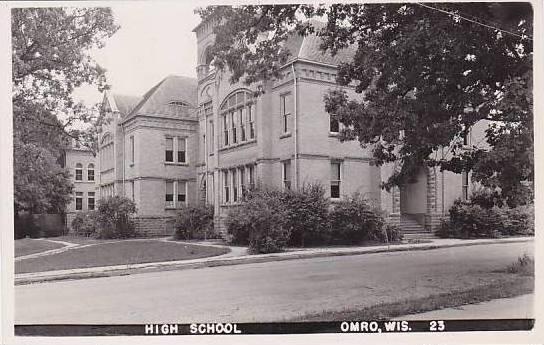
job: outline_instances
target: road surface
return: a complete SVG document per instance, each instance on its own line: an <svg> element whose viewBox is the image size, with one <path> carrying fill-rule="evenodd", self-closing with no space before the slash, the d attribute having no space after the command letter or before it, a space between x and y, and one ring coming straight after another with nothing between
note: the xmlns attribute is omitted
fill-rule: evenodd
<svg viewBox="0 0 544 345"><path fill-rule="evenodd" d="M15 324L53 324L57 323L84 324L151 323L171 322L182 323L209 321L254 322L279 321L309 313L357 308L383 302L389 302L477 286L508 274L496 271L504 269L525 253L533 256L533 242L481 245L430 250L319 258L160 272L101 278L15 286Z"/></svg>

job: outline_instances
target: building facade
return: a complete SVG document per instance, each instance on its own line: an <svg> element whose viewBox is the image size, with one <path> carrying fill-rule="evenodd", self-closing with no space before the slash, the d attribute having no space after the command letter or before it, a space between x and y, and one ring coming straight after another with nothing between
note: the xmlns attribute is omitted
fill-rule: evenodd
<svg viewBox="0 0 544 345"><path fill-rule="evenodd" d="M63 157L63 166L70 171L73 185L73 195L72 199L66 208L66 226L71 230L71 224L77 213L82 212L95 210L97 205L98 197L97 189L98 185L99 172L96 163L96 156L89 150L73 145L70 149L65 150Z"/></svg>
<svg viewBox="0 0 544 345"><path fill-rule="evenodd" d="M99 141L100 197L118 194L132 198L137 203L137 230L144 235L173 233L173 219L178 209L188 204L205 203L214 204L217 230L223 230L224 219L231 208L241 203L243 189L260 184L279 188L298 189L305 185L318 183L325 187L327 195L333 202L353 193L362 194L388 212L390 221L399 224L408 231L430 231L436 227L456 198L468 196L469 176L422 167L413 182L386 192L380 186L398 167L393 164L378 167L373 163L371 150L362 148L357 141L343 142L339 140L340 124L325 111L323 97L329 90L340 88L335 82L338 64L353 54L349 49L341 51L333 57L319 51L320 38L311 35L305 37L293 36L285 43L292 57L282 68L280 78L262 85L264 93L255 98L255 88L229 82L229 74L214 69L208 47L214 42L213 27L205 21L194 29L198 43L197 79L169 76L152 88L142 97L128 97L105 93L103 109L112 121L104 127ZM351 86L341 87L353 98L361 97Z"/></svg>

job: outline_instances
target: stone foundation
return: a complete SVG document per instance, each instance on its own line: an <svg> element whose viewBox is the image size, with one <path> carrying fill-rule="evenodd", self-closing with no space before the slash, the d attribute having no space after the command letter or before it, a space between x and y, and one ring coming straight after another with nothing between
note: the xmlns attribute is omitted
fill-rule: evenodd
<svg viewBox="0 0 544 345"><path fill-rule="evenodd" d="M175 232L175 219L172 217L150 216L141 216L134 218L135 228L136 232L141 236L147 237L162 236L172 236Z"/></svg>
<svg viewBox="0 0 544 345"><path fill-rule="evenodd" d="M425 229L428 231L434 232L436 231L440 228L442 220L444 217L440 214L426 214L425 217Z"/></svg>
<svg viewBox="0 0 544 345"><path fill-rule="evenodd" d="M398 213L393 213L388 216L386 220L388 224L389 224L401 227L400 226L401 222L401 215Z"/></svg>

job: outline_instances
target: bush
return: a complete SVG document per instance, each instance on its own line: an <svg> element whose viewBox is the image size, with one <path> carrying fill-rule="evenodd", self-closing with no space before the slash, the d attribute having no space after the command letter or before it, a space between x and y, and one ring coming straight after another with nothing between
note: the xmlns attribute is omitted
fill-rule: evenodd
<svg viewBox="0 0 544 345"><path fill-rule="evenodd" d="M325 191L323 187L317 183L313 185L304 185L300 191L285 191L281 196L286 212L285 227L290 230L291 234L289 241L289 245L305 247L304 246L327 243L330 239L330 228L328 225L328 218L329 202L325 195Z"/></svg>
<svg viewBox="0 0 544 345"><path fill-rule="evenodd" d="M449 211L449 219L445 220L436 235L442 237L465 238L493 238L501 236L524 235L534 234L534 212L531 206L512 208L505 206L501 208L495 206L491 208L487 209L480 206L480 200L477 204L472 201L466 201L456 200Z"/></svg>
<svg viewBox="0 0 544 345"><path fill-rule="evenodd" d="M343 200L336 202L329 214L331 230L331 242L337 244L358 244L365 241L374 240L384 240L383 231L386 225L385 220L380 211L371 204L359 194L356 194Z"/></svg>
<svg viewBox="0 0 544 345"><path fill-rule="evenodd" d="M134 223L131 218L136 212L136 207L133 201L125 197L117 196L113 196L99 201L97 213L97 238L128 238L133 237L136 235Z"/></svg>
<svg viewBox="0 0 544 345"><path fill-rule="evenodd" d="M290 232L286 225L286 214L284 205L281 198L281 192L269 190L256 190L248 193L246 197L245 202L236 209L230 211L226 221L227 230L231 238L231 243L236 244L248 244L250 253L269 253L282 251L286 245L290 236Z"/></svg>
<svg viewBox="0 0 544 345"><path fill-rule="evenodd" d="M214 223L213 219L214 215L214 210L212 205L197 205L195 206L187 206L182 208L177 215L175 221L175 230L176 228L175 237L178 239L183 239L187 240L192 239L206 239L214 237Z"/></svg>
<svg viewBox="0 0 544 345"><path fill-rule="evenodd" d="M386 223L381 232L377 233L377 239L381 242L398 242L402 240L403 238L403 234L401 229L399 226L392 224L388 224Z"/></svg>
<svg viewBox="0 0 544 345"><path fill-rule="evenodd" d="M83 213L78 213L71 223L72 228L76 235L88 237L93 236L97 233L97 215L96 211L91 211Z"/></svg>

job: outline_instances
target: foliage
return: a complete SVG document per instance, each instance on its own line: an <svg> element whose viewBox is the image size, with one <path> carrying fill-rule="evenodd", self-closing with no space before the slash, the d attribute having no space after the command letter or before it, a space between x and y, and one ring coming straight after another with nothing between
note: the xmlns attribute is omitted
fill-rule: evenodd
<svg viewBox="0 0 544 345"><path fill-rule="evenodd" d="M105 42L118 28L114 23L113 16L109 8L36 8L12 8L12 61L14 146L15 206L16 211L25 210L32 212L50 212L63 210L70 196L71 190L68 172L60 168L59 160L63 149L67 148L72 137L91 147L96 131L81 131L72 126L78 122L91 122L97 119L97 113L73 100L72 95L74 89L85 84L96 84L101 91L106 87L104 74L105 70L93 61L90 55L91 48L101 48Z"/></svg>
<svg viewBox="0 0 544 345"><path fill-rule="evenodd" d="M385 226L385 220L380 211L376 208L367 200L359 194L354 195L334 203L333 207L329 215L330 221L332 242L338 244L358 244L365 241L385 239L383 235L383 230Z"/></svg>
<svg viewBox="0 0 544 345"><path fill-rule="evenodd" d="M205 205L202 204L198 205L192 205L184 207L177 214L175 221L175 230L176 228L175 237L178 239L206 239L214 237L214 212L213 205Z"/></svg>
<svg viewBox="0 0 544 345"><path fill-rule="evenodd" d="M111 196L113 197L103 198L99 201L98 205L96 221L97 223L97 238L128 238L136 235L134 222L131 218L136 212L136 207L134 202L128 198L120 196Z"/></svg>
<svg viewBox="0 0 544 345"><path fill-rule="evenodd" d="M77 213L71 224L72 229L76 235L81 236L88 237L96 235L97 231L97 211L90 211L86 212Z"/></svg>
<svg viewBox="0 0 544 345"><path fill-rule="evenodd" d="M291 234L289 244L302 247L314 244L326 243L329 239L330 233L330 228L328 225L328 217L329 201L325 196L325 191L322 185L316 184L305 185L298 191L289 190L282 193L281 198L286 212L285 227L290 230Z"/></svg>
<svg viewBox="0 0 544 345"><path fill-rule="evenodd" d="M289 239L291 230L286 227L286 213L285 206L282 202L281 197L282 192L273 190L254 190L247 193L244 203L235 211L230 213L226 222L227 226L227 230L232 237L232 243L239 244L248 244L250 253L269 253L282 251Z"/></svg>
<svg viewBox="0 0 544 345"><path fill-rule="evenodd" d="M524 235L529 235L534 234L534 214L533 207L529 206L511 208L507 206L501 207L483 208L478 204L467 201L456 200L449 211L449 218L442 225L437 235L442 237L465 238L492 238L501 236Z"/></svg>
<svg viewBox="0 0 544 345"><path fill-rule="evenodd" d="M376 236L379 242L398 242L402 241L403 237L403 233L400 227L396 225L387 223L382 227L382 231L376 233Z"/></svg>
<svg viewBox="0 0 544 345"><path fill-rule="evenodd" d="M342 50L351 53L352 58L339 66L337 83L341 86L355 85L355 91L365 96L351 99L340 89L332 90L325 96L325 109L345 125L341 133L342 140L359 140L362 146L371 148L375 163L400 162L401 167L384 185L385 189L402 184L422 165L435 166L454 172L472 171L473 180L499 191L509 207L530 202L534 172L533 154L532 69L532 9L529 3L389 3L385 4L281 5L213 6L198 10L202 19L215 24L216 41L211 50L216 68L229 71L231 82L254 83L262 93L266 81L278 77L281 68L288 60L289 53L283 42L294 32L304 35L314 32L323 38L322 51L334 54ZM463 146L463 137L478 121L491 121L483 145L476 143L467 151ZM490 28L477 22L490 23L501 30ZM308 18L319 18L327 22L309 21Z"/></svg>

